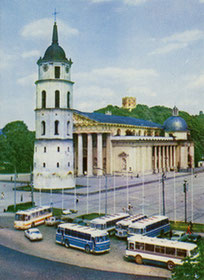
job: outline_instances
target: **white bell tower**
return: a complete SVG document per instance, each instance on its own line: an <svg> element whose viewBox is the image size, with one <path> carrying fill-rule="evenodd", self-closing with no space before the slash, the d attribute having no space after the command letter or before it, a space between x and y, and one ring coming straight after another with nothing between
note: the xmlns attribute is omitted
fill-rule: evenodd
<svg viewBox="0 0 204 280"><path fill-rule="evenodd" d="M73 165L73 114L72 110L73 98L73 83L71 80L71 74L70 72L72 63L71 59L67 59L64 51L58 44L58 34L56 22L55 21L53 28L52 43L47 49L43 58L38 59L38 79L36 82L36 99L35 120L36 136L34 152L34 188L39 189L52 189L71 188L75 187L75 183Z"/></svg>

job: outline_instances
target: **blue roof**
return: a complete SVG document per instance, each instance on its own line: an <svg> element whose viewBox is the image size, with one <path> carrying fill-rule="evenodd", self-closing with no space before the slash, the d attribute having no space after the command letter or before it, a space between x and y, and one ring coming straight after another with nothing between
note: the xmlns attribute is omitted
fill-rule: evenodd
<svg viewBox="0 0 204 280"><path fill-rule="evenodd" d="M164 127L165 131L187 131L188 129L187 125L184 119L178 116L172 116L168 118L164 123Z"/></svg>
<svg viewBox="0 0 204 280"><path fill-rule="evenodd" d="M84 116L92 120L102 123L122 124L127 125L131 125L144 127L159 128L163 128L163 126L159 124L149 121L135 118L131 117L122 116L112 115L108 115L100 113L92 112L94 113L83 112L77 111L79 110L73 110L78 114Z"/></svg>

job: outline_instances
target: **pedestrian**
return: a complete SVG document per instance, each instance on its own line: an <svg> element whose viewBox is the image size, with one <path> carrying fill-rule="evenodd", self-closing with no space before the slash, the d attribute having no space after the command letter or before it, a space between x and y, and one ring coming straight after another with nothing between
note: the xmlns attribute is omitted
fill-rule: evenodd
<svg viewBox="0 0 204 280"><path fill-rule="evenodd" d="M21 202L23 202L23 194L21 194Z"/></svg>
<svg viewBox="0 0 204 280"><path fill-rule="evenodd" d="M191 234L190 224L188 224L187 230L187 234Z"/></svg>
<svg viewBox="0 0 204 280"><path fill-rule="evenodd" d="M76 197L76 203L80 202L79 201L78 197L77 199Z"/></svg>
<svg viewBox="0 0 204 280"><path fill-rule="evenodd" d="M5 194L4 196L4 192L2 192L1 195L1 200L4 200Z"/></svg>
<svg viewBox="0 0 204 280"><path fill-rule="evenodd" d="M190 231L192 234L193 230L193 224L190 220L189 224L190 226Z"/></svg>

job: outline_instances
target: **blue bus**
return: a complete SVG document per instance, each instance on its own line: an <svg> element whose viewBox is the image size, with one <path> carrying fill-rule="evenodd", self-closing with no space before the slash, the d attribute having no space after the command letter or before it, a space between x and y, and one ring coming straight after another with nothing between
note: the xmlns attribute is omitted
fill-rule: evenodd
<svg viewBox="0 0 204 280"><path fill-rule="evenodd" d="M131 224L128 228L128 236L131 236L136 234L140 234L146 236L155 237L163 234L170 231L170 225L168 217L164 216L152 216L141 220Z"/></svg>
<svg viewBox="0 0 204 280"><path fill-rule="evenodd" d="M61 244L68 248L71 247L79 249L85 250L86 253L99 253L108 252L110 249L110 242L109 237L107 232L80 225L68 223L64 223L66 224L60 224L57 229L56 234L56 243L57 243Z"/></svg>

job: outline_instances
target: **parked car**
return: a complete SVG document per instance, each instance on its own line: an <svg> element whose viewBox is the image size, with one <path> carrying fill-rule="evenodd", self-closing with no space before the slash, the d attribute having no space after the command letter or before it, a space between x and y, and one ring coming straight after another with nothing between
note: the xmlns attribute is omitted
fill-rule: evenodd
<svg viewBox="0 0 204 280"><path fill-rule="evenodd" d="M185 232L181 231L178 231L174 230L173 232L172 230L172 235L171 240L176 241L178 241L181 237L185 235Z"/></svg>
<svg viewBox="0 0 204 280"><path fill-rule="evenodd" d="M57 224L60 224L62 222L60 218L54 217L53 216L46 219L45 220L45 225L49 226L53 226Z"/></svg>
<svg viewBox="0 0 204 280"><path fill-rule="evenodd" d="M41 240L43 239L43 237L41 233L38 228L31 228L27 230L26 229L24 233L25 237L27 237L30 241Z"/></svg>
<svg viewBox="0 0 204 280"><path fill-rule="evenodd" d="M179 241L193 243L198 243L201 239L201 235L194 233L190 234L186 234L179 239Z"/></svg>

